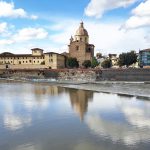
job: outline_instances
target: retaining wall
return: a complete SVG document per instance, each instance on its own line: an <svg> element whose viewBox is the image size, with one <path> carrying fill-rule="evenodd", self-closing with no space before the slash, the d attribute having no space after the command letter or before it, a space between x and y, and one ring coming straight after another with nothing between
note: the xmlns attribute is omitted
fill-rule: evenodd
<svg viewBox="0 0 150 150"><path fill-rule="evenodd" d="M0 77L20 78L37 79L53 79L61 81L81 81L86 82L101 81L105 80L112 81L150 81L150 69L101 69L103 70L97 69L61 69L57 70L49 69L16 69L18 70L12 69L1 69L0 72Z"/></svg>

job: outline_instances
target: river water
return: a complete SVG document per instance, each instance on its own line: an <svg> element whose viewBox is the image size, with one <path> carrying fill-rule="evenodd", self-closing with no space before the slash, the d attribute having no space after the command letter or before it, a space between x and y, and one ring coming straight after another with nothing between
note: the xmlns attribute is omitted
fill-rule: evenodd
<svg viewBox="0 0 150 150"><path fill-rule="evenodd" d="M131 150L150 150L150 101L140 98L130 96L102 93L82 90L65 88L43 84L23 83L2 81L4 82L0 82L0 150Z"/></svg>

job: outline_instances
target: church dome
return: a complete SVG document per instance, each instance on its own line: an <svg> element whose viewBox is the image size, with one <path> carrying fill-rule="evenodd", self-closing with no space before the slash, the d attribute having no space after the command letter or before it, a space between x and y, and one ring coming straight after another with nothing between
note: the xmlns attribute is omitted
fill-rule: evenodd
<svg viewBox="0 0 150 150"><path fill-rule="evenodd" d="M79 27L77 31L76 32L76 36L88 36L88 32L87 31L84 27L84 23L82 22L81 22Z"/></svg>

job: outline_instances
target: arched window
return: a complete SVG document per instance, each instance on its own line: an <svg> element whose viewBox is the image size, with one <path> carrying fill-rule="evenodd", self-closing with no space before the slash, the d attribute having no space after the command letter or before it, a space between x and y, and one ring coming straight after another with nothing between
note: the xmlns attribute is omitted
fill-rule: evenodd
<svg viewBox="0 0 150 150"><path fill-rule="evenodd" d="M87 37L85 37L85 42L87 42Z"/></svg>
<svg viewBox="0 0 150 150"><path fill-rule="evenodd" d="M76 46L76 50L78 51L79 50L79 46Z"/></svg>

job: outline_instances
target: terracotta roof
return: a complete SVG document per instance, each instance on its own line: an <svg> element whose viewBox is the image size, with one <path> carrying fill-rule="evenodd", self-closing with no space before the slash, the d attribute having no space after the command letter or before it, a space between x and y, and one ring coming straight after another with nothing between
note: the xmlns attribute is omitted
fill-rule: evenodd
<svg viewBox="0 0 150 150"><path fill-rule="evenodd" d="M38 50L45 51L42 49L38 48L34 48L30 50Z"/></svg>
<svg viewBox="0 0 150 150"><path fill-rule="evenodd" d="M1 57L43 57L45 55L38 56L40 55L34 55L34 56L31 54L15 54L7 52L3 52L5 53L1 53L0 56Z"/></svg>
<svg viewBox="0 0 150 150"><path fill-rule="evenodd" d="M43 54L55 54L67 57L65 55L54 52L48 52Z"/></svg>
<svg viewBox="0 0 150 150"><path fill-rule="evenodd" d="M82 22L81 21L79 28L77 30L75 35L78 36L88 36L88 32L87 31L84 27L84 23Z"/></svg>

